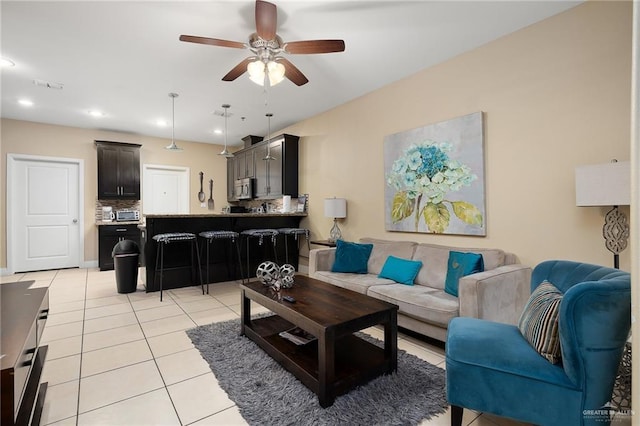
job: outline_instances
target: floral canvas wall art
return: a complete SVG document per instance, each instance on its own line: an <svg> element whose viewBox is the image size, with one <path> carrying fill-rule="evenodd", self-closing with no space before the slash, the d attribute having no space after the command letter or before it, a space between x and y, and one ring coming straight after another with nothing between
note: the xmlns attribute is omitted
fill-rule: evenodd
<svg viewBox="0 0 640 426"><path fill-rule="evenodd" d="M385 200L385 226L387 230L394 231L485 236L485 205L483 140L484 136L482 111L449 120L386 136L384 142Z"/></svg>

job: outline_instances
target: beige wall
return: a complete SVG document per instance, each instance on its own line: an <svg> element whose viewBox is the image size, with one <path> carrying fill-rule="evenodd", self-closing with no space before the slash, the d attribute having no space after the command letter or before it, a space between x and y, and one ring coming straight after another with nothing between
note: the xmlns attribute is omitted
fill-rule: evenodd
<svg viewBox="0 0 640 426"><path fill-rule="evenodd" d="M199 171L203 171L207 182L211 177L214 181L214 198L218 212L226 202L226 159L216 154L223 149L218 145L175 141L179 146L185 149L181 152L171 152L164 149L170 140L122 133L49 125L23 121L3 119L1 123L1 143L0 147L2 175L2 182L0 198L0 230L2 237L0 249L0 268L6 268L6 175L6 159L8 153L56 157L76 158L84 160L84 236L85 240L84 253L85 262L97 262L98 255L97 236L97 228L95 224L95 203L97 196L97 153L94 140L106 140L141 144L141 164L150 164L190 167L190 213L208 212L206 208L201 208L196 196L199 189ZM205 191L208 198L208 185L205 183Z"/></svg>
<svg viewBox="0 0 640 426"><path fill-rule="evenodd" d="M534 265L545 259L568 259L611 265L613 256L604 246L602 226L607 208L575 207L574 168L579 165L609 162L613 158L628 160L630 148L631 2L589 2L566 12L512 34L287 129L289 133L302 136L301 165L301 192L310 193L310 216L306 222L315 237L327 237L332 221L323 217L323 198L335 196L348 198L348 218L340 223L345 238L351 240L367 236L474 247L498 247L516 253L524 264ZM383 140L386 135L467 114L478 111L485 112L485 153L487 237L472 237L386 232L384 228L384 210ZM621 254L621 268L629 271L630 255L628 249Z"/></svg>
<svg viewBox="0 0 640 426"><path fill-rule="evenodd" d="M474 247L499 247L517 254L523 263L533 265L545 259L569 259L611 265L613 256L605 248L601 232L605 208L575 208L574 170L577 165L603 163L613 158L628 160L630 135L631 2L589 2L491 43L284 130L301 136L300 173L300 193L310 193L310 215L302 223L310 228L314 238L326 238L332 220L323 217L323 198L335 196L348 198L348 218L340 223L345 238L352 240L367 236ZM384 231L383 138L387 135L477 111L485 112L486 238L391 232ZM216 155L221 147L202 144L178 143L186 149L181 155L162 151L167 140L2 120L2 169L9 152L85 158L85 209L92 214L96 191L94 138L143 143L142 162L191 166L191 192L197 192L197 172L201 169L219 183L225 182L224 161ZM85 259L97 260L96 228L86 225ZM629 271L630 249L621 254L621 268ZM225 200L225 186L217 183L215 200ZM0 211L4 218L5 188L3 184ZM192 213L200 210L193 196ZM5 252L0 255L0 266L5 267ZM1 228L4 248L5 219Z"/></svg>

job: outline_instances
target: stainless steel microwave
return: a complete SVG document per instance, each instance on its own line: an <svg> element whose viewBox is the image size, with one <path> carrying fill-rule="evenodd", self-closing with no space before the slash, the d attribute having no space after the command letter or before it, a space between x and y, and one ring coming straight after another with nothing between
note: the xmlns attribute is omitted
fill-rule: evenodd
<svg viewBox="0 0 640 426"><path fill-rule="evenodd" d="M253 179L249 178L242 178L244 179L239 179L235 181L234 188L234 195L238 200L251 199L253 198Z"/></svg>

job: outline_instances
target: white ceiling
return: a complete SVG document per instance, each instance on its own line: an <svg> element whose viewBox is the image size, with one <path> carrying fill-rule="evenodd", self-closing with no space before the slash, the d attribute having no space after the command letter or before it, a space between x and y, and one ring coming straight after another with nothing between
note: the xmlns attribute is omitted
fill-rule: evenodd
<svg viewBox="0 0 640 426"><path fill-rule="evenodd" d="M160 137L171 138L171 127L157 127L157 119L171 120L171 91L179 94L175 104L175 139L224 144L224 136L213 134L214 128L224 129L224 118L213 113L222 111L221 104L229 103L228 138L229 145L241 145L241 138L249 134L267 135L266 112L274 113L270 128L275 131L327 110L526 26L568 9L580 3L563 1L292 1L278 0L278 33L284 41L319 39L344 39L346 52L317 55L288 55L289 59L307 76L310 82L300 88L287 80L267 91L251 82L245 74L232 83L220 80L239 61L250 55L250 51L179 42L179 34L196 35L245 42L255 29L253 1L201 1L197 2L127 1L82 2L78 1L4 1L0 2L2 57L11 59L17 65L1 70L1 116L7 118ZM43 88L32 83L34 79L63 84L63 90ZM98 119L88 115L87 110L103 110L106 115ZM26 108L16 102L22 98L30 99L35 105Z"/></svg>

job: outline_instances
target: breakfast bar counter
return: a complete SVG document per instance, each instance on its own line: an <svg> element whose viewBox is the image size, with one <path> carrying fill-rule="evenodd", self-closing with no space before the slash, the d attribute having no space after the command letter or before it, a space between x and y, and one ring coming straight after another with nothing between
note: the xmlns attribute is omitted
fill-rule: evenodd
<svg viewBox="0 0 640 426"><path fill-rule="evenodd" d="M283 228L296 228L300 226L300 221L308 215L304 213L224 213L210 214L187 214L145 215L144 223L139 226L142 231L143 256L145 260L144 275L144 282L147 292L159 291L159 273L155 272L157 243L152 239L155 235L164 233L187 232L197 235L205 231L234 231L240 233L245 230L260 228L278 229ZM201 255L201 271L205 282L220 282L241 278L235 247L230 247L228 241L221 241L210 245L209 267L210 275L207 280L206 273L207 259L205 259L206 250L202 250L204 240L198 236L198 245ZM179 243L166 245L164 255L163 290L200 284L197 268L191 267L189 247ZM249 275L253 276L258 265L267 258L272 261L271 241L266 241L260 247L255 239L250 239ZM285 250L283 236L278 236L276 251L279 265L285 263ZM298 269L298 250L296 244L289 244L289 263ZM247 262L246 241L241 238L240 243L242 267L245 275ZM154 284L154 277L158 278Z"/></svg>

